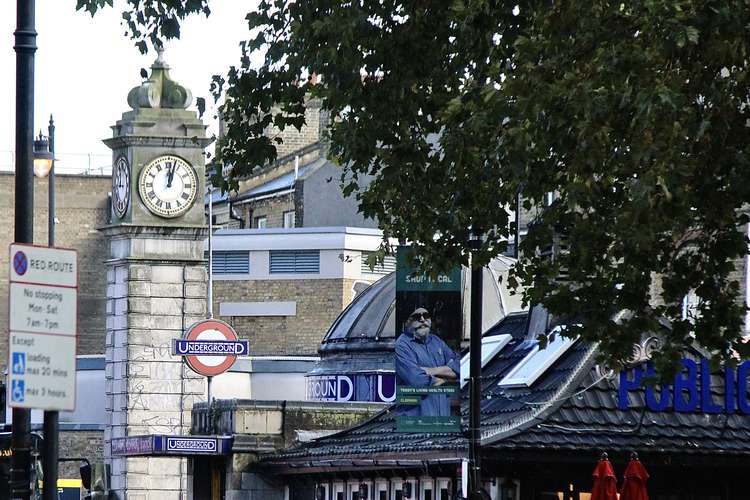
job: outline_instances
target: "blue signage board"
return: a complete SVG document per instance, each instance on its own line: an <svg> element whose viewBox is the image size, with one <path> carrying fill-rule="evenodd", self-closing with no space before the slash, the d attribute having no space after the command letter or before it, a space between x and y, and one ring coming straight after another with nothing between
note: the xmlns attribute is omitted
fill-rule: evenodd
<svg viewBox="0 0 750 500"><path fill-rule="evenodd" d="M169 455L173 456L196 455L227 455L231 452L232 438L221 436L181 436L159 435L142 435L112 439L112 455L119 456L160 456Z"/></svg>
<svg viewBox="0 0 750 500"><path fill-rule="evenodd" d="M245 340L230 341L226 340L197 340L173 339L173 345L172 354L182 356L242 356L247 355L249 351L249 341Z"/></svg>
<svg viewBox="0 0 750 500"><path fill-rule="evenodd" d="M396 400L396 390L395 373L353 373L318 375L306 375L306 391L308 400L350 402L356 401L390 403Z"/></svg>
<svg viewBox="0 0 750 500"><path fill-rule="evenodd" d="M685 358L681 360L681 367L670 384L643 384L648 379L658 379L653 363L647 363L621 372L619 380L618 401L618 408L625 411L631 407L630 393L642 393L646 408L656 412L672 410L685 413L727 414L740 413L750 416L750 403L748 391L748 377L750 373L750 360L738 364L737 368L725 367L719 372L712 373L709 360L703 358L696 360ZM716 394L723 393L722 397Z"/></svg>

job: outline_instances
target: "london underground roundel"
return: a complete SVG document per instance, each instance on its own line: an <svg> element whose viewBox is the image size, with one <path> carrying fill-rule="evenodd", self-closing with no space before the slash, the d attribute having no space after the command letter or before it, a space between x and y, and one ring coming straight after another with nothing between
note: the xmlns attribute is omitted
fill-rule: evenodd
<svg viewBox="0 0 750 500"><path fill-rule="evenodd" d="M204 342L204 345L211 345L220 346L225 343L235 343L239 340L233 328L225 322L214 319L207 319L194 324L187 332L184 338L185 341L197 341ZM210 377L218 375L229 369L235 363L238 353L233 349L226 349L233 354L217 355L215 347L211 355L188 355L184 356L185 361L192 370L199 374ZM241 354L247 355L247 352Z"/></svg>

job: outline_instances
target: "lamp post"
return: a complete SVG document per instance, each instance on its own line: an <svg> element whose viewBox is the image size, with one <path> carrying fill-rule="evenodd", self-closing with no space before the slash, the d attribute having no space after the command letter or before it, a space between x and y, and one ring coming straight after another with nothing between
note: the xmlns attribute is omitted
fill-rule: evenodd
<svg viewBox="0 0 750 500"><path fill-rule="evenodd" d="M54 247L55 243L55 185L54 156L54 134L55 128L52 115L50 115L48 134L45 138L40 131L39 137L34 142L34 176L41 178L48 177L48 247ZM57 500L58 457L59 451L59 411L44 411L43 424L44 443L42 460L44 481L43 500Z"/></svg>
<svg viewBox="0 0 750 500"><path fill-rule="evenodd" d="M35 11L35 0L17 0L17 27L14 33L16 57L16 119L15 142L16 157L15 168L14 240L18 243L33 243L33 194L32 159L34 92L34 54L36 50ZM12 450L10 478L10 493L11 499L29 500L31 493L31 455L30 410L14 407L12 411Z"/></svg>
<svg viewBox="0 0 750 500"><path fill-rule="evenodd" d="M482 241L480 236L472 233L469 242L469 246L472 252L471 261L471 288L470 311L470 391L469 413L468 496L469 500L481 500L487 497L482 488L481 465L481 436L480 432L481 422L481 379L481 351L483 291L483 267L477 263L477 252L481 249Z"/></svg>

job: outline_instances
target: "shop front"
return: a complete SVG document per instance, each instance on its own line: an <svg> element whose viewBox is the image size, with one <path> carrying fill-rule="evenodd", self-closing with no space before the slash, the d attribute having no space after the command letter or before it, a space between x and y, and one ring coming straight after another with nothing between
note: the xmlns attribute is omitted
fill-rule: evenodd
<svg viewBox="0 0 750 500"><path fill-rule="evenodd" d="M697 351L686 352L679 372L669 384L647 387L642 383L653 371L647 355L659 339L645 338L630 368L617 374L598 366L595 346L579 341L555 341L546 350L538 350L535 328L548 332L555 328L548 318L531 317L539 313L509 315L486 333L485 338L508 335L511 339L484 364L482 380L482 471L485 489L493 500L590 500L595 467L605 453L619 492L626 466L636 455L648 475L647 488L651 500L746 500L750 495L747 477L750 472L750 395L747 388L750 361L712 371L709 361ZM463 434L437 433L396 433L394 405L357 427L264 457L256 469L262 474L283 481L291 499L340 500L451 500L465 496L467 442ZM468 393L463 394L464 423Z"/></svg>

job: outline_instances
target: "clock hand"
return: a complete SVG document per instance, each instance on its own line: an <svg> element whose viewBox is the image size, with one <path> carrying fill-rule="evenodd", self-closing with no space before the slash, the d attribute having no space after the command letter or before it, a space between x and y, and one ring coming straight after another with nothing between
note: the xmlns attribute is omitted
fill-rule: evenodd
<svg viewBox="0 0 750 500"><path fill-rule="evenodd" d="M171 185L176 167L176 163L172 163L171 167L168 174L167 181L167 187L171 187Z"/></svg>

